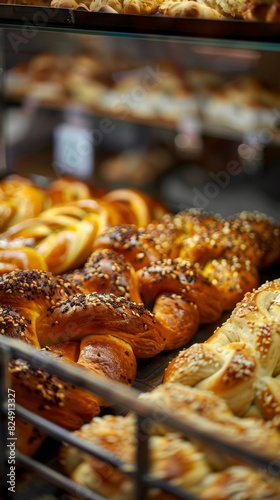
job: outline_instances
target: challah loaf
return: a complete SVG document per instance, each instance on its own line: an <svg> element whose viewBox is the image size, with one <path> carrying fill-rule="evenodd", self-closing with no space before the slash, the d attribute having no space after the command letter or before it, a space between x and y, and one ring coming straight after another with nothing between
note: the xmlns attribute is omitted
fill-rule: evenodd
<svg viewBox="0 0 280 500"><path fill-rule="evenodd" d="M182 346L191 339L201 323L213 323L219 319L223 311L220 293L212 283L203 276L198 266L180 259L173 260L169 259L162 259L136 272L133 267L123 256L112 250L101 249L94 251L83 268L66 274L64 278L76 284L86 292L111 293L144 305L146 309L152 312L161 329L165 342L164 349L170 350Z"/></svg>
<svg viewBox="0 0 280 500"><path fill-rule="evenodd" d="M63 275L65 279L75 283L86 293L96 292L104 294L112 293L117 296L122 296L132 301L139 303L143 302L139 293L139 287L137 274L133 266L121 255L111 250L101 249L93 252L87 260L83 267Z"/></svg>
<svg viewBox="0 0 280 500"><path fill-rule="evenodd" d="M258 415L268 420L280 415L280 383L279 379L280 367L280 278L270 282L267 282L257 289L247 293L243 299L235 308L230 317L222 326L218 327L212 336L205 342L201 344L195 344L182 351L171 361L166 370L163 382L176 382L208 390L217 394L226 400L233 411L239 415Z"/></svg>
<svg viewBox="0 0 280 500"><path fill-rule="evenodd" d="M82 266L91 254L96 237L107 228L122 224L146 225L155 218L163 215L166 211L162 204L148 195L136 190L126 189L116 189L106 193L102 192L83 181L69 177L64 177L51 183L46 190L37 187L27 180L21 186L19 178L10 178L9 191L16 182L15 193L11 192L9 197L5 196L1 199L1 193L9 192L3 181L2 189L0 184L0 214L2 214L1 239L7 247L11 246L32 247L41 256L47 267L53 274L61 274ZM24 188L38 192L43 200L48 200L48 205L42 203L35 211L34 204L29 198L29 192L23 192ZM19 204L27 206L19 217L18 212ZM27 264L21 267L30 268Z"/></svg>
<svg viewBox="0 0 280 500"><path fill-rule="evenodd" d="M164 334L166 338L165 349L174 349L181 346L189 341L197 331L199 325L205 323L213 323L221 317L223 311L221 297L219 292L213 284L203 276L198 266L189 262L178 258L174 260L170 259L164 259L151 264L138 271L139 291L146 307L150 307L161 324Z"/></svg>
<svg viewBox="0 0 280 500"><path fill-rule="evenodd" d="M160 326L154 315L144 308L143 304L139 304L111 294L83 293L79 285L54 276L50 272L34 271L16 271L0 276L0 314L1 334L21 340L53 357L77 364L90 371L127 385L132 385L136 375L136 357L151 357L164 349L165 343ZM75 387L70 384L65 384L42 369L33 369L26 362L16 359L10 362L10 372L13 386L17 394L17 401L35 412L70 429L78 428L93 416L99 413L102 402L97 397Z"/></svg>
<svg viewBox="0 0 280 500"><path fill-rule="evenodd" d="M15 175L8 176L0 182L0 230L3 231L14 224L27 218L37 216L42 211L49 207L50 201L44 189L37 186L26 177Z"/></svg>
<svg viewBox="0 0 280 500"><path fill-rule="evenodd" d="M108 248L123 254L128 261L138 270L158 260L168 258L175 259L179 257L184 260L193 262L200 265L202 274L207 278L220 290L223 309L232 309L245 293L260 285L260 270L270 265L280 258L280 229L276 222L262 214L243 212L226 219L210 214L195 210L190 210L175 215L167 214L143 228L138 228L132 225L120 225L107 229L94 240L94 248Z"/></svg>
<svg viewBox="0 0 280 500"><path fill-rule="evenodd" d="M208 392L184 386L180 384L165 384L141 396L142 400L147 402L154 411L154 419L148 418L143 420L143 429L149 429L149 472L154 479L160 478L190 494L203 499L233 500L239 497L254 500L279 499L280 485L277 477L269 477L264 470L255 469L245 464L241 458L237 458L196 438L185 436L166 427L162 414L162 409L177 415L196 430L206 431L214 438L224 438L227 443L252 451L276 464L279 459L279 431L276 426L257 419L242 419L233 415L225 402L215 395ZM134 496L133 480L125 474L125 470L132 471L135 465L137 448L136 419L133 413L123 416L109 416L97 417L77 431L75 435L102 448L124 462L124 466L118 470L110 465L71 446L62 446L60 459L66 473L80 485L86 486L109 499L120 500L133 500ZM148 498L159 500L176 498L157 489L152 489ZM123 444L123 435L127 438Z"/></svg>

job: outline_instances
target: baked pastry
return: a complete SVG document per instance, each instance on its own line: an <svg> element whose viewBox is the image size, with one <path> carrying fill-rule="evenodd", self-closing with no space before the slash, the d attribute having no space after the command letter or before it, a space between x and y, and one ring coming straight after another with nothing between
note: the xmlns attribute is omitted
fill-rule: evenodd
<svg viewBox="0 0 280 500"><path fill-rule="evenodd" d="M154 197L152 197L141 191L136 189L124 189L116 189L108 192L102 196L102 200L104 201L114 208L116 212L121 213L123 222L127 224L133 224L139 227L144 227L153 220L158 218L167 213L167 211L163 203L162 203Z"/></svg>
<svg viewBox="0 0 280 500"><path fill-rule="evenodd" d="M139 270L138 277L140 294L145 305L151 309L160 323L162 331L166 339L165 344L165 349L174 349L181 346L189 341L197 331L200 324L209 323L213 323L219 320L223 311L220 294L216 287L207 280L196 265L180 259L173 260L169 259L163 259Z"/></svg>
<svg viewBox="0 0 280 500"><path fill-rule="evenodd" d="M158 12L166 16L175 17L200 18L198 19L214 19L219 20L223 19L223 15L215 9L196 1L188 0L183 1L179 0L168 0L163 2L159 4Z"/></svg>
<svg viewBox="0 0 280 500"><path fill-rule="evenodd" d="M0 276L1 334L23 341L34 348L41 349L48 356L71 363L76 363L93 373L131 386L136 375L136 358L152 357L164 349L165 341L160 325L153 314L144 308L143 304L137 304L124 298L111 294L85 293L79 284L53 275L49 272L34 271L16 271ZM99 412L101 401L95 396L78 389L69 384L64 384L43 369L33 369L26 362L16 359L11 361L10 370L13 387L17 392L17 401L43 416L70 429L76 428Z"/></svg>
<svg viewBox="0 0 280 500"><path fill-rule="evenodd" d="M45 259L34 249L26 246L14 245L13 244L7 245L1 245L0 241L0 275L10 272L17 269L38 269L42 270L47 271L48 269Z"/></svg>
<svg viewBox="0 0 280 500"><path fill-rule="evenodd" d="M279 21L279 5L278 0L255 0L249 1L239 0L235 2L231 2L227 0L203 0L203 4L215 9L223 15L229 17L254 21L271 22L275 22Z"/></svg>
<svg viewBox="0 0 280 500"><path fill-rule="evenodd" d="M139 303L143 302L139 292L138 278L134 268L122 255L110 250L102 249L93 252L87 260L83 267L67 273L63 277L72 283L76 283L85 293L90 293L95 292L103 294L112 293L117 296L122 296L129 300Z"/></svg>
<svg viewBox="0 0 280 500"><path fill-rule="evenodd" d="M9 224L5 223L8 227L1 234L1 238L6 247L32 247L39 255L46 264L46 268L54 274L62 274L82 266L93 251L93 244L98 235L107 228L125 222L132 222L138 226L142 224L145 225L153 219L167 212L164 206L158 201L147 195L136 190L125 189L113 190L107 193L102 192L99 197L93 198L94 189L84 182L70 178L63 178L49 185L47 198L54 205L33 216L27 217L28 213L17 222L11 217L6 205L2 204L3 212L3 220L10 220ZM9 199L8 204L14 203L17 207L17 200ZM25 202L28 206L28 197Z"/></svg>
<svg viewBox="0 0 280 500"><path fill-rule="evenodd" d="M38 214L49 206L49 198L43 189L35 185L32 181L25 177L16 175L11 175L0 181L0 231L4 231L16 223L30 217L37 216Z"/></svg>
<svg viewBox="0 0 280 500"><path fill-rule="evenodd" d="M227 443L255 453L264 458L278 461L279 454L279 429L258 419L241 419L233 415L225 403L216 396L204 391L185 387L180 384L165 384L141 396L142 401L148 403L154 410L154 419L143 420L143 429L147 425L149 432L149 475L154 479L158 478L198 498L226 500L237 498L241 493L244 498L258 500L266 498L278 499L280 485L276 477L269 477L264 470L254 469L245 464L242 459L234 458L221 450L190 436L185 436L164 426L162 412L166 411L169 415L174 413L197 431L206 432L212 437L223 438ZM136 461L136 449L138 445L136 430L136 417L131 413L125 416L106 416L94 418L91 422L75 432L76 436L112 454L115 459L120 461L122 465L117 469L101 460L71 446L62 446L60 459L65 472L78 484L87 487L109 499L120 500L131 500L135 497L133 480L125 471L133 472ZM159 500L176 498L158 489L150 489L148 498ZM127 436L124 444L123 435Z"/></svg>
<svg viewBox="0 0 280 500"><path fill-rule="evenodd" d="M276 222L263 214L257 213L242 212L234 216L224 219L218 216L196 210L189 210L175 215L166 214L144 227L138 228L134 225L119 225L107 229L96 237L93 245L94 249L103 248L111 249L121 254L138 270L155 262L168 258L174 259L178 257L184 261L190 261L200 266L201 273L219 289L223 310L232 309L245 293L260 285L260 271L280 258L280 229Z"/></svg>
<svg viewBox="0 0 280 500"><path fill-rule="evenodd" d="M256 21L263 22L276 22L276 23L280 21L280 6L278 0L268 0L264 1L260 0L253 1L244 2L242 8L242 16L244 20Z"/></svg>
<svg viewBox="0 0 280 500"><path fill-rule="evenodd" d="M263 84L259 79L248 76L239 76L225 83L218 88L204 95L201 109L202 119L206 124L226 127L230 130L240 131L249 134L267 127L271 131L276 129L277 116L274 110L279 107L279 90L270 88ZM234 9L238 2L232 4ZM242 2L242 6L246 5Z"/></svg>
<svg viewBox="0 0 280 500"><path fill-rule="evenodd" d="M156 13L158 9L159 0L144 0L146 1L138 0L123 0L122 5L123 3L123 13L126 14L147 15L151 15Z"/></svg>
<svg viewBox="0 0 280 500"><path fill-rule="evenodd" d="M236 306L228 320L221 326L216 329L214 333L208 340L201 344L196 343L179 353L169 364L164 375L163 382L178 382L213 392L226 400L233 411L238 415L256 415L269 421L280 414L279 395L280 391L279 372L280 314L279 306L280 300L280 279L271 282L267 282L257 289L247 293L241 302Z"/></svg>
<svg viewBox="0 0 280 500"><path fill-rule="evenodd" d="M104 194L103 190L97 188L92 185L88 182L71 176L63 176L59 178L50 182L46 189L46 191L50 199L51 199L52 205L65 204L79 200L96 198L101 196Z"/></svg>

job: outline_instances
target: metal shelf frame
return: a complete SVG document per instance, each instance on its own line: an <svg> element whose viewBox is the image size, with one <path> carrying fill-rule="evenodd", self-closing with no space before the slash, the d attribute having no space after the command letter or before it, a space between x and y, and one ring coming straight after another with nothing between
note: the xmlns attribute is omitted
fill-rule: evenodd
<svg viewBox="0 0 280 500"><path fill-rule="evenodd" d="M136 463L134 469L112 455L89 442L79 439L76 435L28 410L21 405L15 404L16 417L34 425L52 438L80 449L127 473L134 481L135 500L147 500L151 488L158 488L173 494L176 498L184 500L196 500L197 497L174 486L170 483L156 479L149 474L149 432L143 422L147 419L164 422L167 427L181 433L188 438L197 440L238 458L254 467L265 469L270 472L270 466L277 458L269 456L256 454L219 437L215 436L196 425L196 422L190 422L175 415L167 408L160 407L156 409L147 402L137 398L140 392L134 388L128 388L118 383L85 373L80 367L70 367L64 362L58 362L39 351L18 340L7 338L0 335L0 435L4 451L1 455L1 468L0 475L5 479L9 471L8 462L8 448L3 445L9 443L8 426L8 410L7 399L8 389L12 387L9 372L9 363L11 358L20 358L28 362L32 368L43 369L48 373L74 385L100 396L105 400L135 414L137 418L136 437L138 443ZM44 464L17 451L16 456L16 463L25 468L32 471L48 482L77 498L88 500L107 500L101 496L86 488L81 487L59 472ZM6 480L2 481L3 498L15 498L14 492L9 495Z"/></svg>

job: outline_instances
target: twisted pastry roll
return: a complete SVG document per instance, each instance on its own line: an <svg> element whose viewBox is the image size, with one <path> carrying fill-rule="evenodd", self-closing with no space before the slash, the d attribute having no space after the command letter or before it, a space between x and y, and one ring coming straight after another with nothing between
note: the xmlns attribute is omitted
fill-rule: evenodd
<svg viewBox="0 0 280 500"><path fill-rule="evenodd" d="M0 276L0 328L1 334L21 340L38 349L42 349L46 355L65 360L69 363L76 363L91 372L130 386L134 381L136 374L136 357L151 357L164 349L165 341L159 324L153 315L142 305L111 294L83 293L78 283L71 282L47 272L34 271L16 271ZM16 359L10 362L10 371L13 387L17 393L17 401L42 416L69 429L77 429L100 411L100 405L106 404L101 399L69 384L65 384L42 368L34 369L26 362Z"/></svg>
<svg viewBox="0 0 280 500"><path fill-rule="evenodd" d="M233 217L227 219L195 210L190 210L175 215L167 214L143 228L137 228L131 225L121 225L106 230L97 237L94 243L94 248L110 248L124 255L127 260L138 270L154 262L168 257L173 259L179 257L184 260L198 263L204 276L210 280L220 291L223 309L227 310L231 309L243 298L244 294L260 285L260 270L270 265L280 258L280 229L274 221L262 214L243 212Z"/></svg>
<svg viewBox="0 0 280 500"><path fill-rule="evenodd" d="M44 259L35 249L18 245L3 245L2 249L0 241L0 275L11 272L16 269L38 269L46 271L48 270L47 265Z"/></svg>
<svg viewBox="0 0 280 500"><path fill-rule="evenodd" d="M139 303L143 302L139 294L138 283L138 279L136 271L133 267L122 255L110 250L103 249L94 251L88 259L83 267L64 275L65 279L75 283L86 293L96 292L100 294L104 294L112 293L117 296L122 296L129 300Z"/></svg>
<svg viewBox="0 0 280 500"><path fill-rule="evenodd" d="M191 231L187 214L183 214L182 227L186 225L187 231L181 242L180 257L201 263L203 267L203 274L216 284L223 294L224 309L232 309L237 302L241 300L245 293L252 290L260 285L259 270L268 266L280 258L280 229L273 220L262 214L242 212L237 215L224 220L218 219L199 226L195 220Z"/></svg>
<svg viewBox="0 0 280 500"><path fill-rule="evenodd" d="M204 499L233 500L239 497L258 500L279 498L280 485L276 478L269 478L264 471L256 470L210 446L177 433L164 426L164 421L157 422L158 409L174 412L198 429L205 430L220 437L224 436L229 443L239 445L277 461L279 456L279 432L275 427L257 419L241 419L233 415L225 403L216 396L205 391L185 387L180 384L165 384L142 396L154 409L155 418L142 425L149 425L150 434L149 449L150 473L152 477L160 478L179 487L184 491ZM77 483L88 487L107 498L115 500L132 500L134 493L133 483L123 470L118 470L93 457L70 446L62 446L60 455L60 459L66 473ZM131 469L135 464L136 450L138 445L136 435L136 418L132 413L125 416L107 416L94 418L89 424L76 431L75 435L104 449L123 461ZM156 490L151 490L149 497L158 500L171 500L175 496ZM120 446L124 433L126 437L125 445Z"/></svg>
<svg viewBox="0 0 280 500"><path fill-rule="evenodd" d="M66 274L62 277L79 286L84 292L111 293L145 305L146 309L150 310L159 324L165 340L164 349L173 349L181 346L192 338L200 323L210 323L218 320L222 313L220 295L214 285L204 278L196 265L178 259L173 261L169 259L159 261L136 272L132 265L122 255L110 250L103 249L94 251L83 268Z"/></svg>
<svg viewBox="0 0 280 500"><path fill-rule="evenodd" d="M123 189L100 194L96 199L88 198L97 192L86 183L68 177L52 182L47 191L49 199L56 204L44 210L42 206L38 215L27 212L18 222L13 217L18 202L12 198L4 199L0 209L3 223L7 226L5 221L9 220L9 226L4 232L4 225L1 237L8 247L13 241L13 245L32 247L36 250L45 262L48 270L55 274L61 274L79 267L83 265L92 252L94 239L106 228L133 221L136 225L146 224L154 218L164 214L165 210L161 204L150 197L135 190ZM28 198L26 194L24 202L28 205ZM27 180L25 185L29 188Z"/></svg>
<svg viewBox="0 0 280 500"><path fill-rule="evenodd" d="M86 260L90 255L92 250L92 245L100 226L99 216L94 213L88 213L79 207L70 206L57 209L51 209L43 213L36 217L19 222L8 229L1 235L7 246L20 241L22 246L31 246L42 258L45 262L48 270L55 274L59 274L83 265ZM101 213L100 218L104 215Z"/></svg>
<svg viewBox="0 0 280 500"><path fill-rule="evenodd" d="M280 229L273 220L263 214L255 213L243 212L227 219L222 219L213 217L212 222L206 222L202 215L202 223L198 222L201 218L199 214L196 216L191 213L184 213L177 216L182 218L182 227L185 234L181 242L181 256L188 259L198 261L205 265L212 258L239 256L243 256L253 264L258 267L265 267L279 257L280 250L279 247ZM191 229L190 222L194 225Z"/></svg>
<svg viewBox="0 0 280 500"><path fill-rule="evenodd" d="M15 271L0 277L0 303L4 306L12 307L27 320L29 327L24 337L25 341L36 347L45 347L62 342L79 341L85 336L93 334L112 334L126 341L132 346L137 357L150 357L161 351L164 347L165 339L161 336L160 326L155 319L154 315L144 308L143 304L137 304L122 297L117 297L112 294L82 293L78 285L69 282L60 277L52 276L50 272L35 271Z"/></svg>
<svg viewBox="0 0 280 500"><path fill-rule="evenodd" d="M138 228L132 224L124 224L108 228L96 238L93 244L93 249L109 249L124 256L127 261L131 263L136 270L140 269L152 262L158 260L164 256L164 249L155 244L152 236L142 228Z"/></svg>
<svg viewBox="0 0 280 500"><path fill-rule="evenodd" d="M96 238L93 245L93 249L110 249L124 256L127 261L131 263L137 271L153 262L166 258L176 258L179 253L179 247L177 243L177 239L180 234L178 230L171 221L171 217L167 216L163 223L161 219L153 223L148 224L146 228L142 227L138 227L134 224L119 224L113 227L109 227L99 234Z"/></svg>
<svg viewBox="0 0 280 500"><path fill-rule="evenodd" d="M112 190L102 196L103 200L115 208L115 210L123 215L123 222L127 224L134 224L138 227L142 227L145 226L153 220L158 218L167 212L163 204L145 193L135 189L124 189L118 189Z"/></svg>
<svg viewBox="0 0 280 500"><path fill-rule="evenodd" d="M279 399L280 389L279 375L280 371L280 279L266 283L253 292L247 293L243 299L236 307L229 318L222 326L218 327L212 336L202 344L195 344L179 353L168 366L165 372L163 382L176 382L208 390L217 394L226 400L233 411L239 415L257 415L268 420L280 415L280 403Z"/></svg>
<svg viewBox="0 0 280 500"><path fill-rule="evenodd" d="M178 259L174 260L168 259L163 259L162 261L158 261L138 271L139 290L142 298L147 307L149 305L157 318L160 322L166 338L165 349L173 349L179 347L191 339L198 328L199 324L216 322L219 319L223 311L221 303L220 293L212 283L203 277L198 266L189 262Z"/></svg>
<svg viewBox="0 0 280 500"><path fill-rule="evenodd" d="M66 204L74 201L86 199L90 199L102 196L105 193L100 189L95 188L89 183L80 179L70 176L63 176L58 179L54 180L50 183L46 189L47 194L51 201L52 205Z"/></svg>
<svg viewBox="0 0 280 500"><path fill-rule="evenodd" d="M216 19L220 20L224 18L218 11L206 5L190 0L182 1L168 0L163 2L159 5L158 12L166 16L177 17L197 18L202 19Z"/></svg>
<svg viewBox="0 0 280 500"><path fill-rule="evenodd" d="M0 230L3 231L20 221L30 217L37 216L38 214L49 206L49 198L43 189L34 184L26 178L16 175L12 175L1 181L0 186Z"/></svg>

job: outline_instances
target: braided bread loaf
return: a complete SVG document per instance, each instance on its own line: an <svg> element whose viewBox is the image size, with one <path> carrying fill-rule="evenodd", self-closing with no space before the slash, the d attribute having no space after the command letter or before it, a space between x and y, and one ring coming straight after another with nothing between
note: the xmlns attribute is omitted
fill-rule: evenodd
<svg viewBox="0 0 280 500"><path fill-rule="evenodd" d="M149 444L150 473L153 477L162 479L202 499L233 500L239 498L254 500L277 499L280 493L280 485L276 478L269 478L264 471L256 470L246 465L242 461L201 442L197 438L193 440L165 427L158 409L174 412L197 430L207 431L214 437L223 437L229 443L241 446L277 462L279 458L280 431L271 423L266 423L258 419L241 419L233 415L224 401L211 393L174 383L162 385L140 397L154 408L154 420L149 419L143 421L143 428L149 428L150 439ZM67 474L80 485L86 486L109 499L118 500L131 500L135 498L132 479L123 472L127 467L117 470L109 465L70 446L63 446L60 455L61 462ZM95 418L75 433L79 437L104 449L123 461L131 470L135 463L137 442L136 433L136 417L131 413L125 416L107 416ZM149 497L158 500L171 500L175 496L156 490L151 490ZM124 444L123 439L124 434L126 439Z"/></svg>
<svg viewBox="0 0 280 500"><path fill-rule="evenodd" d="M198 266L179 259L174 260L166 259L146 267L137 272L129 262L121 255L111 250L102 249L94 251L83 268L66 274L64 278L76 284L86 292L109 293L125 298L144 305L146 309L151 311L159 324L165 341L164 349L169 350L182 346L191 339L196 332L200 324L207 323L213 323L219 320L223 311L221 304L220 293L210 281L203 277Z"/></svg>
<svg viewBox="0 0 280 500"><path fill-rule="evenodd" d="M130 386L136 378L137 358L150 358L165 349L171 349L175 345L181 345L193 334L201 320L210 321L218 319L221 314L219 292L193 268L188 269L170 261L166 262L167 281L172 292L159 294L151 312L144 306L139 292L137 272L122 256L106 250L94 252L83 268L61 276L55 276L46 271L16 271L0 276L0 310L1 334L21 340L51 356L78 364L91 372ZM57 423L61 423L71 429L77 428L99 412L105 402L68 384L63 384L43 370L34 370L26 362L16 359L11 362L10 369L14 389L17 390L18 402L27 403L29 409L40 414ZM145 297L149 297L149 290L143 287Z"/></svg>
<svg viewBox="0 0 280 500"><path fill-rule="evenodd" d="M135 376L135 357L151 357L164 349L164 339L160 330L160 326L151 313L144 308L142 304L137 304L112 294L82 293L78 286L46 272L35 271L15 271L0 277L1 333L8 336L22 340L36 348L46 349L48 353L65 358L70 362L76 362L98 373L102 373L115 380L131 385ZM28 375L25 363L16 361L12 371L19 386L19 394L23 394L24 386L28 392L32 383L36 389L39 380L32 380L33 374ZM61 409L56 409L57 413L70 411L79 415L85 411L90 411L88 405L81 401L68 410L64 401ZM34 389L34 399L28 397L29 404L38 409L38 398ZM68 416L67 420L70 427L77 427L77 422ZM42 387L42 398L47 389ZM60 387L63 393L65 388Z"/></svg>
<svg viewBox="0 0 280 500"><path fill-rule="evenodd" d="M26 207L33 206L27 192L22 194L24 202L18 200L19 187L15 190L16 194L0 201L0 213L3 212L1 241L4 242L7 250L11 247L21 253L21 258L13 259L6 251L3 272L9 272L19 261L19 268L33 269L31 268L47 269L54 274L61 274L82 266L91 254L95 238L106 228L117 224L132 223L138 225L146 225L153 219L167 213L162 204L140 191L127 189L118 189L105 193L91 187L85 182L66 177L52 182L45 191L33 185L28 180L21 188L20 194L25 187L37 191L47 200L50 206L37 208L36 212L31 209L22 211L21 216L13 217L7 209L7 203L12 204L24 203ZM29 256L31 246L38 255L38 265L33 267ZM10 185L15 183L10 177Z"/></svg>
<svg viewBox="0 0 280 500"><path fill-rule="evenodd" d="M10 272L17 269L34 269L47 270L47 265L45 259L40 255L38 251L33 248L24 246L20 246L18 242L14 247L13 244L6 245L4 241L0 241L0 275Z"/></svg>
<svg viewBox="0 0 280 500"><path fill-rule="evenodd" d="M37 186L26 177L15 175L11 175L0 182L0 230L3 231L7 228L20 221L37 215L49 206L49 200L47 195L43 189Z"/></svg>
<svg viewBox="0 0 280 500"><path fill-rule="evenodd" d="M240 303L236 307L229 318L222 326L218 327L212 336L205 342L201 344L195 344L180 352L178 356L173 359L167 368L162 382L177 382L211 391L225 399L233 411L238 415L258 415L265 419L271 419L280 415L280 383L279 379L280 363L280 278L266 283L252 292L248 292Z"/></svg>
<svg viewBox="0 0 280 500"><path fill-rule="evenodd" d="M124 255L127 260L138 270L153 262L167 258L173 259L178 258L200 264L202 274L207 278L220 290L223 309L232 309L245 293L260 285L259 271L268 266L280 258L280 228L273 220L262 214L243 212L227 219L194 210L191 210L174 215L168 214L140 229L130 225L120 225L107 229L94 240L94 248L109 248Z"/></svg>

